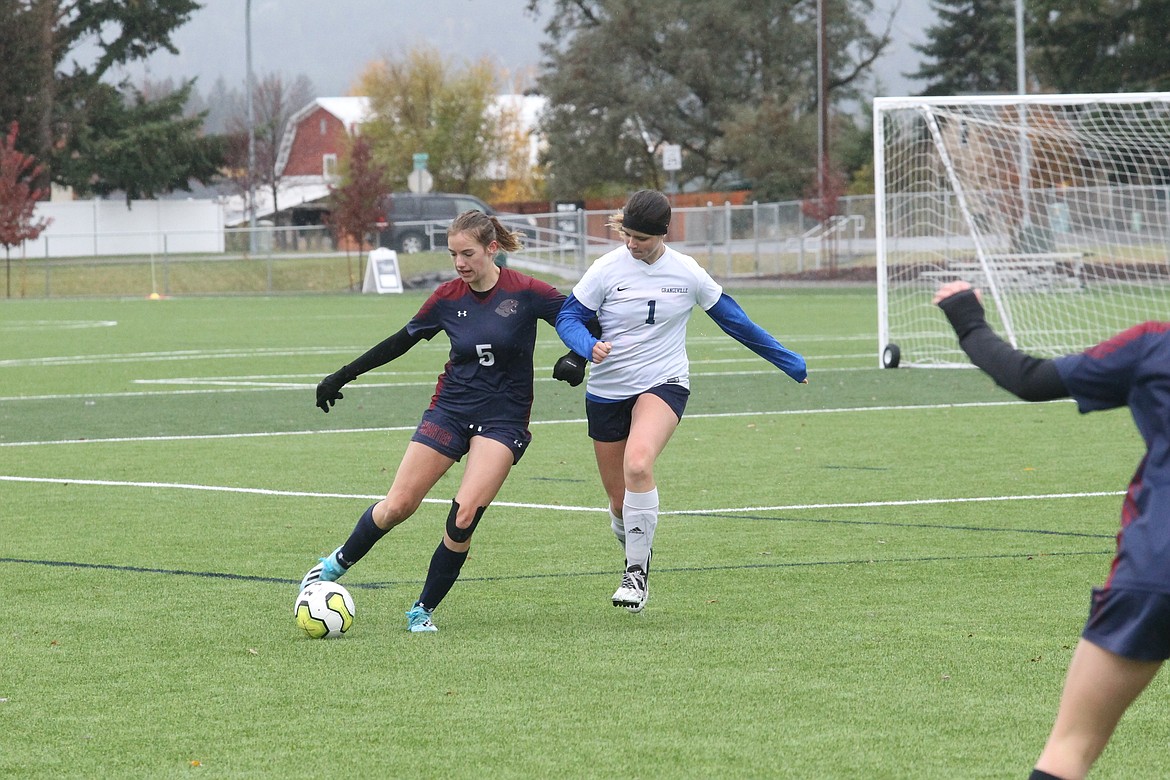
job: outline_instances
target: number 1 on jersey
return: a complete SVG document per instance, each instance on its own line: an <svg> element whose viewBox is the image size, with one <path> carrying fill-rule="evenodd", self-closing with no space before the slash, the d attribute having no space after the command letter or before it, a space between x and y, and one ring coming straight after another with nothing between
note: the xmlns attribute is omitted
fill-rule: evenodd
<svg viewBox="0 0 1170 780"><path fill-rule="evenodd" d="M648 313L647 318L645 321L646 324L654 324L654 316L656 305L656 301L652 300L648 300Z"/></svg>

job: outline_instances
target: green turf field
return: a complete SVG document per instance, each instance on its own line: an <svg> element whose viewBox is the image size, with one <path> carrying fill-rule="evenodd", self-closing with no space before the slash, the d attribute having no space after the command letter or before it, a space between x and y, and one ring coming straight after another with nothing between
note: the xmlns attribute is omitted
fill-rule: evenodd
<svg viewBox="0 0 1170 780"><path fill-rule="evenodd" d="M423 295L16 301L0 303L0 585L6 620L0 635L0 776L31 778L257 777L612 778L1024 778L1044 742L1093 585L1108 572L1122 492L1144 449L1125 410L1080 417L1071 403L1018 404L974 370L878 369L875 292L860 290L737 291L748 314L809 360L810 385L799 386L730 339L699 311L691 320L692 395L685 419L657 467L662 506L648 608L637 616L609 605L623 562L610 530L584 424L581 392L548 377L563 348L552 329L541 326L532 446L479 526L462 578L435 615L438 634L408 634L403 614L416 598L462 468L456 465L412 519L392 532L342 580L357 600L357 623L343 639L321 642L300 637L290 612L300 578L316 559L342 542L365 507L384 493L446 357L442 336L351 385L328 416L313 407L315 382L406 323ZM1163 678L1129 711L1093 778L1170 776Z"/></svg>

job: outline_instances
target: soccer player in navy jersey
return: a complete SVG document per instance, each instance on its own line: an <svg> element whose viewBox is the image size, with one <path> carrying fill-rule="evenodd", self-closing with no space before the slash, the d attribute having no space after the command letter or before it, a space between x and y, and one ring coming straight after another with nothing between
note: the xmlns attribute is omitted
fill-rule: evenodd
<svg viewBox="0 0 1170 780"><path fill-rule="evenodd" d="M689 394L689 363L685 348L686 326L694 305L699 305L724 331L798 382L807 383L805 358L789 350L748 318L745 312L695 260L665 245L672 210L666 195L650 189L634 193L609 223L624 238L624 245L598 258L578 282L557 319L557 331L573 352L592 361L586 388L586 412L600 477L608 497L611 528L625 552L625 565L620 585L611 602L632 612L642 611L648 598L647 578L660 501L653 466L681 420ZM595 316L601 327L601 336L589 331L588 324Z"/></svg>
<svg viewBox="0 0 1170 780"><path fill-rule="evenodd" d="M1028 402L1073 397L1082 413L1127 406L1148 449L1131 481L1123 504L1115 557L1104 585L1093 590L1089 615L1071 660L1053 729L1029 779L1034 780L1082 780L1108 742L1123 713L1150 682L1170 653L1170 322L1145 322L1081 353L1046 359L1038 359L1015 349L992 331L985 319L980 296L967 282L955 281L941 287L934 297L959 337L961 347L975 365L987 372L1000 386Z"/></svg>
<svg viewBox="0 0 1170 780"><path fill-rule="evenodd" d="M387 495L364 512L347 540L305 575L300 588L318 580L335 581L366 554L391 529L411 516L429 491L454 463L467 456L465 471L448 513L444 535L433 555L420 597L406 614L411 632L436 631L431 615L455 583L469 550L472 533L509 473L523 455L532 437L528 429L533 396L533 356L538 319L553 324L566 296L548 284L494 263L498 251L513 252L520 248L518 235L507 231L496 218L470 210L456 217L448 231L448 246L458 278L439 285L405 327L325 379L317 386L317 404L325 413L342 397L341 387L362 374L394 360L422 340L446 332L451 351L432 398L404 454Z"/></svg>

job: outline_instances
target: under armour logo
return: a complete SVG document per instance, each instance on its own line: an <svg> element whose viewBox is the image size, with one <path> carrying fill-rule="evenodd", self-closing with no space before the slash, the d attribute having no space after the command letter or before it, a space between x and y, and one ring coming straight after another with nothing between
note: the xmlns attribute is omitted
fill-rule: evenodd
<svg viewBox="0 0 1170 780"><path fill-rule="evenodd" d="M461 310L457 312L457 317L466 317L468 314L467 310Z"/></svg>

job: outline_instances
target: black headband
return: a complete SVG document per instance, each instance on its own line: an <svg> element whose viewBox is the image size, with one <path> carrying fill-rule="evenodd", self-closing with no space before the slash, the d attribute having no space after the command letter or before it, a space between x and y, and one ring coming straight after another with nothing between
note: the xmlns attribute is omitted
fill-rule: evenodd
<svg viewBox="0 0 1170 780"><path fill-rule="evenodd" d="M664 235L668 232L669 220L669 211L663 220L655 221L642 215L626 213L623 214L622 223L622 228L649 235Z"/></svg>

